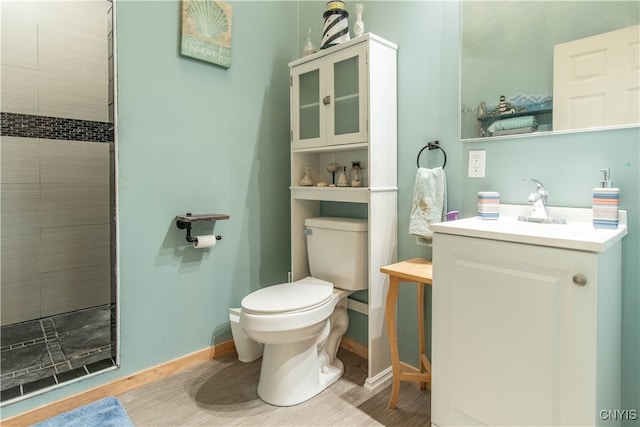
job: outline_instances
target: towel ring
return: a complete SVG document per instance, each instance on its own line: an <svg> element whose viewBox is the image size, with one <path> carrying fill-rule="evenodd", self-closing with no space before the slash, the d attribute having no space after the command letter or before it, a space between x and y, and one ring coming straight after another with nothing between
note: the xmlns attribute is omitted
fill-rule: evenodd
<svg viewBox="0 0 640 427"><path fill-rule="evenodd" d="M430 150L438 149L441 150L444 156L444 161L442 167L444 169L446 165L447 159L446 153L444 149L439 145L439 141L431 141L433 142L428 142L427 145L422 148L419 152L417 156L417 167L420 168L420 162L419 164L420 157L423 151L428 148Z"/></svg>

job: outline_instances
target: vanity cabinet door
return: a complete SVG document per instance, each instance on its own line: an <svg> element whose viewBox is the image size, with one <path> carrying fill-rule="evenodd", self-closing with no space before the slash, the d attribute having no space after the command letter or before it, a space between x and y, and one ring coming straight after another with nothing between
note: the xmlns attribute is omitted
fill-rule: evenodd
<svg viewBox="0 0 640 427"><path fill-rule="evenodd" d="M598 255L593 253L435 233L434 237L433 322L433 345L432 422L441 427L452 425L595 425L597 419L596 397L597 339Z"/></svg>
<svg viewBox="0 0 640 427"><path fill-rule="evenodd" d="M291 68L291 140L293 149L315 148L324 146L367 142L368 99L367 94L368 83L367 76L367 43L360 43L344 49L338 49L334 52Z"/></svg>

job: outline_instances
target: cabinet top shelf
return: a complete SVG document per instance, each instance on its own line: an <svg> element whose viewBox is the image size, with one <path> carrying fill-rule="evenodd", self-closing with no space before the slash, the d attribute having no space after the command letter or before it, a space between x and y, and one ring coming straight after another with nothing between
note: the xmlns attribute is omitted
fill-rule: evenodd
<svg viewBox="0 0 640 427"><path fill-rule="evenodd" d="M391 48L397 50L398 46L395 44L383 38L371 33L366 33L361 36L352 38L351 40L329 48L320 50L313 54L300 58L289 63L289 67L293 67L316 59L357 44L369 41L373 41Z"/></svg>
<svg viewBox="0 0 640 427"><path fill-rule="evenodd" d="M363 149L368 147L368 142L363 142L361 143L344 144L334 145L327 145L315 147L305 148L293 148L292 152L296 153L309 152L307 153L333 152L351 150Z"/></svg>

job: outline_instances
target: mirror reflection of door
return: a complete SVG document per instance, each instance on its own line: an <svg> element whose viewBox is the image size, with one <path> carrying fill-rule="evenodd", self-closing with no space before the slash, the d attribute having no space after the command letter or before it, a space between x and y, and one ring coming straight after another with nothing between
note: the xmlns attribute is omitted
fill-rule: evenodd
<svg viewBox="0 0 640 427"><path fill-rule="evenodd" d="M104 0L87 1L1 2L1 97L1 231L0 310L2 355L1 386L3 405L49 388L116 365L115 330L115 262L114 111L112 59L112 2Z"/></svg>
<svg viewBox="0 0 640 427"><path fill-rule="evenodd" d="M554 103L553 116L554 130L580 129L591 126L613 126L640 123L640 25L627 28L556 45L554 49Z"/></svg>
<svg viewBox="0 0 640 427"><path fill-rule="evenodd" d="M547 135L551 132L568 128L554 117L559 112L554 88L557 84L554 74L554 47L564 43L630 27L637 27L640 22L640 3L636 1L575 0L567 1L488 1L465 1L460 2L461 47L460 66L460 137L464 140L491 137L502 135ZM575 100L582 112L573 112L575 121L571 126L571 130L601 129L621 124L602 125L602 120L590 121L591 116L597 118L597 108L606 108L603 114L610 115L608 107L592 105L596 98ZM625 101L615 102L616 107L625 109L631 119L621 126L637 126L640 122L637 112L639 104L638 91L634 90ZM594 56L582 56L580 80L582 84L590 80L588 67L595 67ZM516 110L511 116L500 111L500 99L502 95L510 106L506 111ZM636 56L630 64L637 63L637 44L628 46ZM496 120L509 120L496 126L489 128ZM594 53L595 45L586 50ZM607 68L615 63L607 60Z"/></svg>

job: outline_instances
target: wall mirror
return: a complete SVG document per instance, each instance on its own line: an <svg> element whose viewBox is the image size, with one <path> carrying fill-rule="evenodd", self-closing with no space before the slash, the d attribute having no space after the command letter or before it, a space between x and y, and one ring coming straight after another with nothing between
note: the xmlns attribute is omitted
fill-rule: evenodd
<svg viewBox="0 0 640 427"><path fill-rule="evenodd" d="M636 1L529 1L521 0L499 1L469 1L461 0L460 115L460 140L509 135L543 135L549 132L607 128L613 126L637 126L640 119L640 46L639 40L640 4ZM615 95L608 92L615 85ZM606 78L613 80L613 85Z"/></svg>
<svg viewBox="0 0 640 427"><path fill-rule="evenodd" d="M1 140L1 267L0 271L1 405L6 405L117 366L115 187L114 76L112 40L112 2L105 0L83 1L1 1Z"/></svg>

